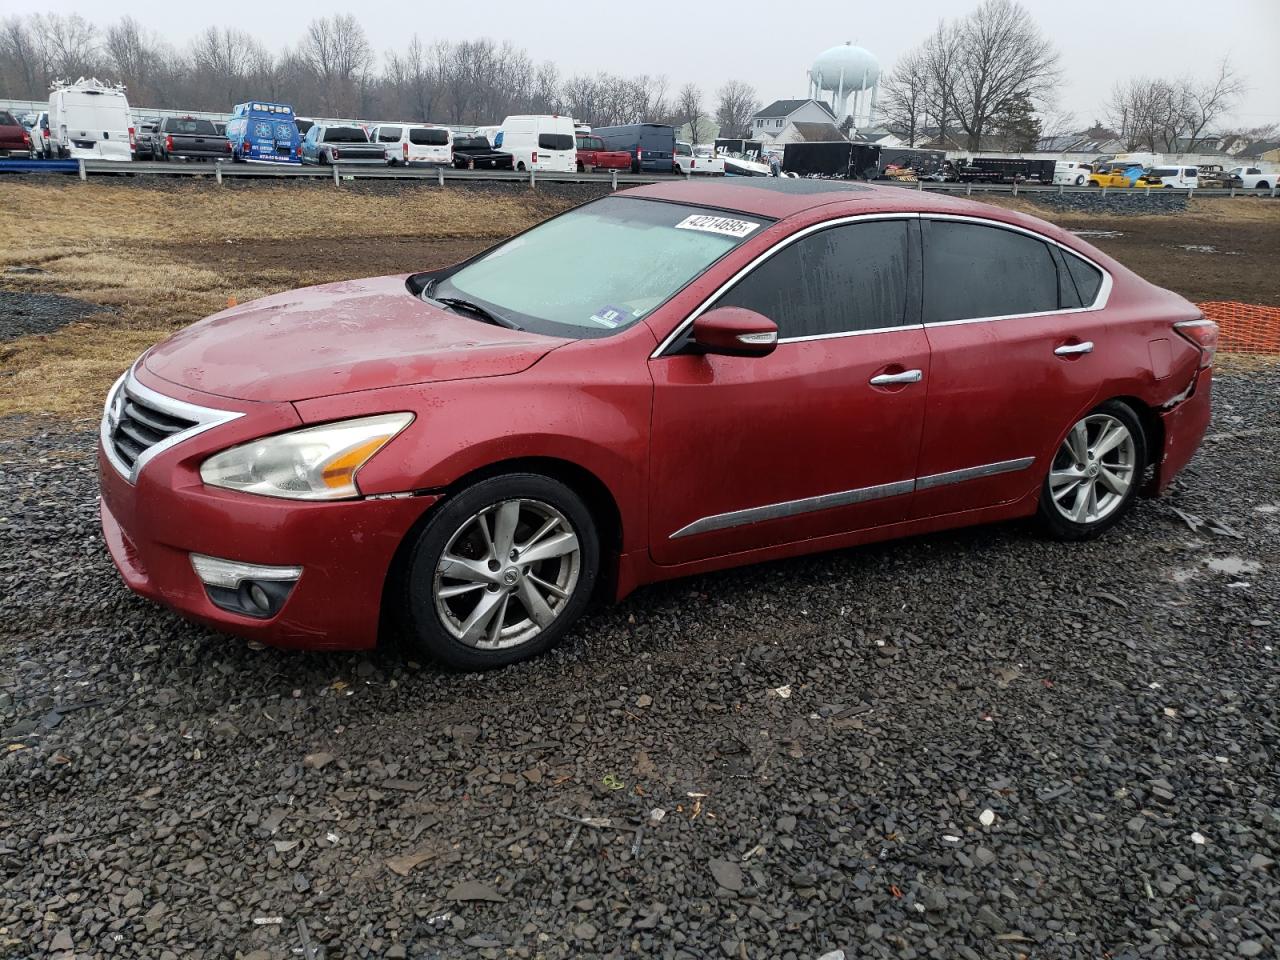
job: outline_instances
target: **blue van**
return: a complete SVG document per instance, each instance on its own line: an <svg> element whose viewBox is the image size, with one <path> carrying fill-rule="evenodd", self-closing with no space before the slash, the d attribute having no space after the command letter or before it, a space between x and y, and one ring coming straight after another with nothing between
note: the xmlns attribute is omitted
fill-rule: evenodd
<svg viewBox="0 0 1280 960"><path fill-rule="evenodd" d="M632 156L631 172L651 171L670 172L674 171L675 131L672 125L651 123L640 123L608 127L598 127L591 131L592 135L602 139L607 150L628 152Z"/></svg>
<svg viewBox="0 0 1280 960"><path fill-rule="evenodd" d="M251 101L235 105L231 119L226 126L226 135L231 144L232 159L236 161L301 164L301 139L291 106L261 101Z"/></svg>

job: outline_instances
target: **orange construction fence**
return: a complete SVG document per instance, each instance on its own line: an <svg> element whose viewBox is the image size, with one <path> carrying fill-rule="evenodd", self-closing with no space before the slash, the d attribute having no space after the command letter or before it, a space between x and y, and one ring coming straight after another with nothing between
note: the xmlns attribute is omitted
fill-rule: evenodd
<svg viewBox="0 0 1280 960"><path fill-rule="evenodd" d="M1280 354L1280 307L1255 305L1228 301L1212 301L1197 304L1205 316L1219 325L1220 335L1218 350L1224 352Z"/></svg>

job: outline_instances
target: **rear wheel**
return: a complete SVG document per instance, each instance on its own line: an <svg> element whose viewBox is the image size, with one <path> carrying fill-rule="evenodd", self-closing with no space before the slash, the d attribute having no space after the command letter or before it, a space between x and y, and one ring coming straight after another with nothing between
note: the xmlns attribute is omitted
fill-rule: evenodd
<svg viewBox="0 0 1280 960"><path fill-rule="evenodd" d="M526 172L526 167L523 161L520 161L517 166L517 170L520 172Z"/></svg>
<svg viewBox="0 0 1280 960"><path fill-rule="evenodd" d="M1085 179L1083 175L1081 175L1076 177L1075 184L1077 186L1081 186L1085 184Z"/></svg>
<svg viewBox="0 0 1280 960"><path fill-rule="evenodd" d="M1049 534L1062 540L1086 540L1098 536L1115 524L1131 508L1139 488L1147 460L1146 439L1139 419L1129 406L1119 401L1109 401L1089 413L1073 426L1054 455L1040 495L1039 518Z"/></svg>
<svg viewBox="0 0 1280 960"><path fill-rule="evenodd" d="M592 517L581 498L563 483L538 474L508 474L479 482L446 502L424 529L411 553L405 587L409 624L415 645L435 660L457 669L480 669L507 665L543 652L560 639L585 609L594 588L599 562L599 540Z"/></svg>
<svg viewBox="0 0 1280 960"><path fill-rule="evenodd" d="M1270 184L1264 181L1260 181L1257 185L1257 189L1262 190L1270 190Z"/></svg>

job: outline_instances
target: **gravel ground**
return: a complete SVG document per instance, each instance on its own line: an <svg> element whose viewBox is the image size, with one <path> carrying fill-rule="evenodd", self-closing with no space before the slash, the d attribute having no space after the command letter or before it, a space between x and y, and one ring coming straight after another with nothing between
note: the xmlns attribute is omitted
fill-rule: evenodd
<svg viewBox="0 0 1280 960"><path fill-rule="evenodd" d="M258 649L189 625L127 593L110 567L97 532L91 424L54 429L10 421L0 451L0 777L0 957L483 957L713 957L812 960L841 948L847 958L1280 957L1280 837L1276 647L1280 637L1280 369L1219 375L1214 432L1167 500L1146 503L1101 542L1070 547L1038 539L1022 524L957 532L655 586L591 616L568 644L537 661L485 676L448 675L393 651L367 656L301 655Z"/></svg>
<svg viewBox="0 0 1280 960"><path fill-rule="evenodd" d="M107 312L107 308L75 298L49 293L24 293L0 289L0 342L28 335L50 333L70 323L88 316Z"/></svg>

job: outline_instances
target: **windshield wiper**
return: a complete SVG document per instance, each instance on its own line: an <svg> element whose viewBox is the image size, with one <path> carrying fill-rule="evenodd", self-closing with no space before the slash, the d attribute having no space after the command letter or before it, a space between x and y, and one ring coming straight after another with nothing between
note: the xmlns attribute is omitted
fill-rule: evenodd
<svg viewBox="0 0 1280 960"><path fill-rule="evenodd" d="M450 297L438 297L433 299L437 302L458 310L468 312L489 323L522 332L523 328L514 322L466 299Z"/></svg>

